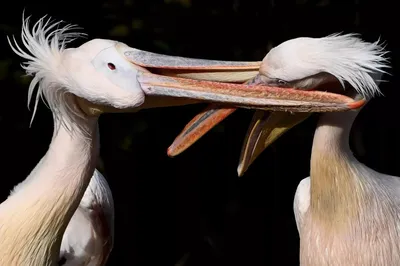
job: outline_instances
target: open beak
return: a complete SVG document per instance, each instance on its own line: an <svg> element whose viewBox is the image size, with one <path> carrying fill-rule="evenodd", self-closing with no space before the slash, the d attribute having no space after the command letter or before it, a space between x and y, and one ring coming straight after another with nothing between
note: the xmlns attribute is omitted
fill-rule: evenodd
<svg viewBox="0 0 400 266"><path fill-rule="evenodd" d="M185 127L170 146L167 153L171 157L177 156L188 148L219 123L234 112L237 108L215 103L208 106L191 120ZM277 121L276 117L278 116L289 118L290 124L290 128L301 122L311 115L312 112L331 112L346 111L360 108L365 104L365 100L351 100L346 104L346 108L321 108L316 106L318 104L318 96L323 103L326 99L325 97L343 97L343 95L310 90L304 91L291 89L270 87L264 87L277 89L281 91L293 91L293 96L296 97L295 92L303 92L310 93L315 96L315 101L311 104L307 103L303 106L300 102L296 110L282 106L274 106L270 108L265 108L253 106L249 108L255 109L277 111L271 121ZM263 119L267 119L266 114L260 116L261 112L257 112L254 117L248 132L245 143L247 143L248 138L253 139L257 132L262 133L258 130L250 130L254 126L258 126L265 125L261 121L257 122L256 118ZM248 156L253 153L249 151L250 147L243 147L241 160L250 161ZM254 88L252 79L246 82L246 88ZM274 134L274 141L287 130L279 129L280 134ZM290 94L287 99L293 99ZM245 163L240 163L244 168ZM270 133L275 133L277 129ZM262 140L258 139L257 143ZM294 119L296 116L298 120ZM283 125L279 123L276 125ZM272 140L270 138L268 142Z"/></svg>
<svg viewBox="0 0 400 266"><path fill-rule="evenodd" d="M302 113L298 115L305 118L311 112L330 112L345 111L357 108L364 104L363 100L355 101L351 98L343 95L319 91L307 91L258 85L252 85L250 81L257 77L262 62L243 62L195 59L157 54L132 48L121 43L117 45L117 49L130 63L139 68L137 79L146 96L146 100L142 108L190 104L201 102L210 102L211 104L207 109L197 116L187 125L168 150L169 157L178 154L190 146L213 127L235 111L237 107L263 110L278 111L285 115L289 112Z"/></svg>
<svg viewBox="0 0 400 266"><path fill-rule="evenodd" d="M139 68L137 79L146 96L159 97L181 98L189 103L200 102L209 102L222 104L232 107L238 107L267 110L300 112L309 111L325 112L332 111L347 110L352 108L353 100L345 96L331 93L300 91L292 89L283 89L275 87L259 86L252 86L241 83L257 75L261 62L239 62L195 59L156 54L132 48L120 43L117 48L129 62ZM171 106L168 102L162 106Z"/></svg>

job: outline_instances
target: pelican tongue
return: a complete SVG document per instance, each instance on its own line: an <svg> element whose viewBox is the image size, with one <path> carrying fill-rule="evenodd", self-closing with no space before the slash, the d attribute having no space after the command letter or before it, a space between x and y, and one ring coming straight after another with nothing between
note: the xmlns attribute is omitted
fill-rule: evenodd
<svg viewBox="0 0 400 266"><path fill-rule="evenodd" d="M240 177L246 172L248 168L263 151L287 131L298 124L303 121L311 115L311 113L300 113L278 112L266 112L261 110L257 110L254 115L247 132L242 149L237 170Z"/></svg>

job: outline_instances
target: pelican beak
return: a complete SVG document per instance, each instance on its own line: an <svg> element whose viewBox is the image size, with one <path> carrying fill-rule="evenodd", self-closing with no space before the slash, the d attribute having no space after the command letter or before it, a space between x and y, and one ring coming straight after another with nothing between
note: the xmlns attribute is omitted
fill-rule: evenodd
<svg viewBox="0 0 400 266"><path fill-rule="evenodd" d="M248 128L241 152L237 170L239 178L243 175L258 156L270 145L286 132L309 117L312 113L267 112L258 110L257 109Z"/></svg>
<svg viewBox="0 0 400 266"><path fill-rule="evenodd" d="M117 49L130 63L138 68L137 79L146 96L168 98L182 98L178 105L185 103L209 102L223 104L228 106L277 111L288 111L299 112L308 110L325 112L335 110L349 110L353 100L348 97L331 93L290 90L285 90L276 87L258 86L252 86L241 83L255 77L262 62L239 62L195 59L156 54L132 48L121 43L117 45ZM172 106L169 102L159 103L162 106Z"/></svg>

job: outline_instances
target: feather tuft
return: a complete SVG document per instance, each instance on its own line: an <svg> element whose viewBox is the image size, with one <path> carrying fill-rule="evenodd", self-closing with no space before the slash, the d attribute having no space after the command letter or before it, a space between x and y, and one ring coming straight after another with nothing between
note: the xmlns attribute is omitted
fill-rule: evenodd
<svg viewBox="0 0 400 266"><path fill-rule="evenodd" d="M381 43L380 38L375 42L366 42L361 39L359 34L350 33L346 34L335 33L325 37L317 38L302 37L286 41L271 50L264 59L268 66L264 69L266 77L283 80L289 82L302 82L307 85L306 81L311 81L314 75L321 73L328 73L337 78L344 88L347 81L357 92L367 98L369 98L381 93L378 85L383 74L389 74L385 69L390 68L389 59L386 57L388 53L385 43Z"/></svg>
<svg viewBox="0 0 400 266"><path fill-rule="evenodd" d="M379 37L377 41L372 43L363 41L358 34L351 33L342 35L335 33L321 39L326 56L330 56L330 64L322 66L324 70L337 78L344 87L344 82L348 82L357 92L367 98L370 98L378 94L382 94L378 86L381 81L382 74L390 74L383 69L391 68L387 56L386 43L382 42Z"/></svg>
<svg viewBox="0 0 400 266"><path fill-rule="evenodd" d="M23 50L13 35L11 39L7 36L8 42L13 52L26 61L21 65L28 75L33 77L28 90L28 110L34 96L35 89L37 86L37 91L34 103L34 107L30 125L31 125L35 116L40 98L42 99L49 109L51 109L56 120L61 120L60 122L65 125L63 118L71 120L77 112L66 103L66 90L62 90L74 83L63 74L61 62L66 45L78 38L86 36L86 34L78 32L80 28L76 25L68 24L60 28L62 21L54 21L49 17L45 16L40 19L30 29L30 15L25 19L23 14L22 18L23 20L22 25L21 38Z"/></svg>

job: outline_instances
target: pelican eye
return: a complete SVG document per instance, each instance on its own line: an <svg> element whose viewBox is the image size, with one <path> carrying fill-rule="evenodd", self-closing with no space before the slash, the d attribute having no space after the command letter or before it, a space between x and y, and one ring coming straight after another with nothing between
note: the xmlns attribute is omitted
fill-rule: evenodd
<svg viewBox="0 0 400 266"><path fill-rule="evenodd" d="M283 80L278 79L276 80L277 84L282 85L287 85L285 84L289 83Z"/></svg>
<svg viewBox="0 0 400 266"><path fill-rule="evenodd" d="M114 64L112 63L108 63L107 65L110 70L115 70L116 68Z"/></svg>

